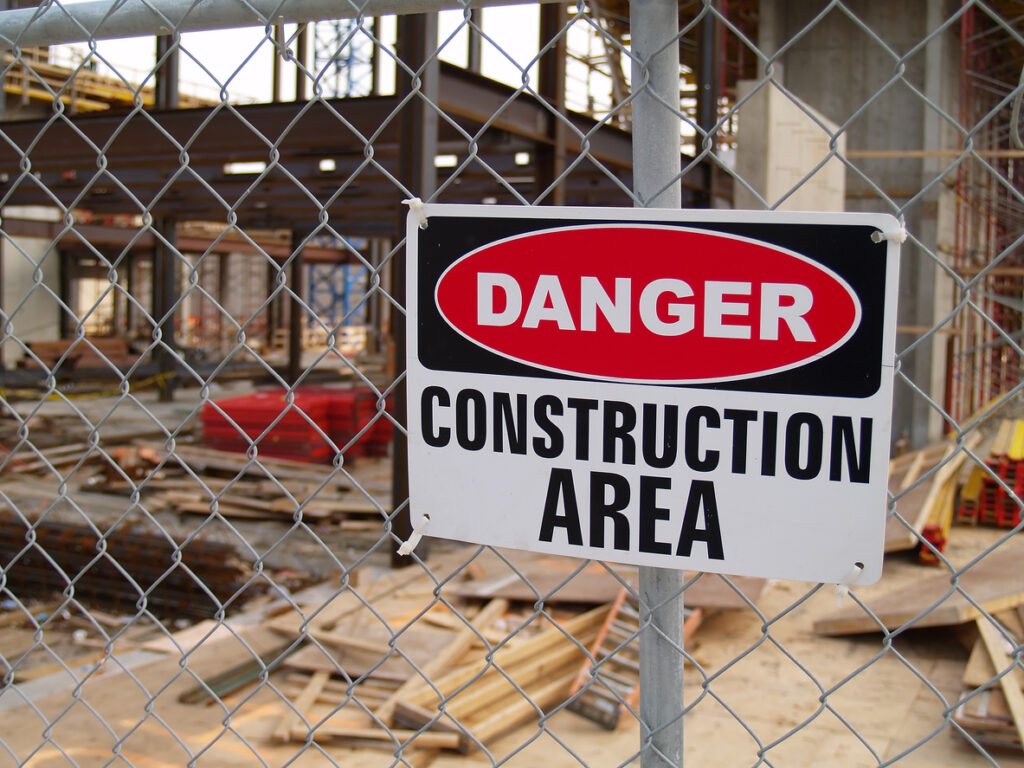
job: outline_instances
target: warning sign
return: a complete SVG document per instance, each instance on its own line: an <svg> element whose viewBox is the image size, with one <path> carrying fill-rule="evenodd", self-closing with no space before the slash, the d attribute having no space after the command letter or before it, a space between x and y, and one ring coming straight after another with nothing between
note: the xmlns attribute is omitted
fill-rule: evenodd
<svg viewBox="0 0 1024 768"><path fill-rule="evenodd" d="M818 214L425 205L426 228L411 214L408 233L408 356L410 496L414 522L429 514L428 534L466 541L643 565L827 582L845 581L861 565L856 583L873 583L881 574L890 430L898 247L877 234L899 228L893 217L873 214Z"/></svg>

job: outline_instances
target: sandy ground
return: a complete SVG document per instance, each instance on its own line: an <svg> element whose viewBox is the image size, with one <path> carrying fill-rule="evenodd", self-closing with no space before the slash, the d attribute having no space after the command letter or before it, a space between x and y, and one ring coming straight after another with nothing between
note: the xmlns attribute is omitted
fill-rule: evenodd
<svg viewBox="0 0 1024 768"><path fill-rule="evenodd" d="M687 765L752 766L760 763L781 766L869 766L892 763L909 766L1024 766L1024 755L1005 751L984 752L953 734L943 717L960 696L960 679L968 654L956 631L946 629L907 631L885 646L878 635L822 639L811 632L812 621L835 610L837 598L832 588L777 581L768 585L755 611L724 611L709 617L699 629L692 653L700 666L686 669L685 694L694 705L685 718L685 753ZM217 658L196 653L184 669L181 657L166 657L120 672L113 661L79 689L53 681L63 689L47 695L43 689L28 702L0 712L1 766L25 765L40 768L126 764L147 768L193 764L201 766L341 766L360 768L397 765L393 750L353 750L330 745L276 744L269 737L285 709L280 696L271 685L251 686L226 698L223 705L183 705L176 695L224 662L224 650ZM473 755L444 753L431 763L437 768L464 766L609 766L639 763L640 735L636 720L625 717L617 731L608 732L570 712L559 712L543 723L520 727ZM935 572L907 559L893 558L878 586L857 589L864 599ZM949 556L957 563L995 539L999 533L981 529L955 528ZM254 650L273 643L272 634L257 628L242 635ZM426 765L422 753L403 751L410 765Z"/></svg>
<svg viewBox="0 0 1024 768"><path fill-rule="evenodd" d="M880 634L825 639L812 633L813 621L835 610L837 598L832 587L772 581L753 610L724 611L704 619L691 652L699 666L687 667L684 690L691 707L684 721L687 766L874 766L878 765L1024 768L1024 752L986 751L954 735L946 720L961 695L960 680L968 655L963 634L951 629L907 631L885 644ZM229 695L221 705L180 704L176 696L203 676L223 670L225 659L241 658L281 641L268 630L252 626L241 633L242 640L211 641L194 654L165 656L129 654L107 662L99 673L84 666L44 678L22 692L0 689L0 768L128 765L144 768L179 766L340 766L359 768L428 764L421 751L352 749L331 745L277 744L269 737L287 708L272 681ZM639 766L640 728L629 716L611 733L569 712L558 712L543 723L519 727L474 755L443 753L431 762L435 768L490 766ZM881 582L855 591L865 600L936 573L905 556L889 557ZM955 564L963 563L997 539L1000 531L957 527L952 533L948 555ZM162 406L147 402L164 423L187 423L196 413L187 402ZM87 419L101 419L104 404L87 402L80 406ZM49 403L41 412L67 410ZM313 554L323 546L309 541ZM374 556L385 561L384 549Z"/></svg>

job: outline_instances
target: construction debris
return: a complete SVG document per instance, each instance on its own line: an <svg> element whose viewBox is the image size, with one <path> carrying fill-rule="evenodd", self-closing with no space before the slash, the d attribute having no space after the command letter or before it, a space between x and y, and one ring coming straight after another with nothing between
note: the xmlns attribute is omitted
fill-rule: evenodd
<svg viewBox="0 0 1024 768"><path fill-rule="evenodd" d="M103 610L132 614L145 611L157 616L201 618L236 609L245 601L242 592L248 589L250 572L231 545L196 535L180 546L163 531L120 523L104 531L92 524L61 522L43 518L28 520L8 510L0 510L0 571L4 573L6 590L21 596L49 597L56 593L66 593L82 604L93 605Z"/></svg>
<svg viewBox="0 0 1024 768"><path fill-rule="evenodd" d="M1002 421L984 466L975 466L961 492L957 512L957 521L961 523L991 525L1003 528L1013 528L1021 523L1021 508L1018 500L1024 498L1024 419Z"/></svg>
<svg viewBox="0 0 1024 768"><path fill-rule="evenodd" d="M924 578L909 587L897 590L879 598L866 601L867 610L854 603L815 622L813 631L823 635L843 635L899 629L912 623L917 628L961 625L974 620L984 612L993 613L1014 608L1024 603L1024 568L1020 567L1024 553L1024 537L1009 540L958 575L943 573Z"/></svg>

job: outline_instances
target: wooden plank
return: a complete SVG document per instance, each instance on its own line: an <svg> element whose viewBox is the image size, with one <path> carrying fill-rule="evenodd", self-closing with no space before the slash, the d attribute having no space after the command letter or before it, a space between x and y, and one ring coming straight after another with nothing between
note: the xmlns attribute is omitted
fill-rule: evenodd
<svg viewBox="0 0 1024 768"><path fill-rule="evenodd" d="M325 722L313 731L313 740L317 742L332 739L342 739L352 741L378 742L380 746L393 749L396 743L413 747L438 749L442 748L455 749L460 747L461 734L452 732L420 731L405 729L388 729L367 727L361 728L338 726L333 726ZM293 739L304 740L308 733L307 729L300 727L293 730Z"/></svg>
<svg viewBox="0 0 1024 768"><path fill-rule="evenodd" d="M392 725L395 705L398 701L410 696L419 688L428 685L426 681L445 672L453 666L466 654L477 638L477 634L490 628L508 609L508 600L496 599L489 602L473 619L472 628L464 626L440 652L428 663L422 667L419 676L415 674L374 712L374 716L386 725Z"/></svg>
<svg viewBox="0 0 1024 768"><path fill-rule="evenodd" d="M427 574L423 566L415 564L385 574L359 587L359 597L349 591L340 592L329 603L317 605L319 609L315 616L305 618L293 610L268 622L268 626L276 631L289 635L299 635L308 619L308 626L330 631L340 621L364 609L366 605L420 580L433 586L434 582ZM459 550L432 559L426 564L432 574L440 580L464 564L465 554ZM352 576L360 574L357 570Z"/></svg>
<svg viewBox="0 0 1024 768"><path fill-rule="evenodd" d="M325 464L321 465L285 459L260 456L257 461L251 462L244 454L201 447L178 444L167 463L173 467L175 458L195 469L214 469L236 473L251 474L261 478L271 476L280 480L297 481L319 485L325 483L325 488L351 487L351 482L343 473L333 472L332 466ZM144 447L151 449L162 459L169 455L159 444L145 444Z"/></svg>
<svg viewBox="0 0 1024 768"><path fill-rule="evenodd" d="M474 686L486 686L491 680L498 679L508 685L505 675L514 676L519 665L542 666L545 658L561 645L567 646L577 653L583 654L577 644L587 647L607 614L608 606L602 606L569 619L557 627L550 627L514 646L500 649L493 656L493 665L486 660L449 673L434 681L432 686L425 686L413 692L400 701L419 707L433 707L438 701L436 690L445 696L470 684ZM571 642L566 635L576 638L577 642Z"/></svg>
<svg viewBox="0 0 1024 768"><path fill-rule="evenodd" d="M575 676L575 670L570 668L567 672L547 682L539 688L526 691L529 699L518 694L513 700L481 721L468 723L474 740L463 735L462 743L464 752L470 752L478 748L479 744L485 745L497 737L537 716L537 708L545 713L564 700Z"/></svg>
<svg viewBox="0 0 1024 768"><path fill-rule="evenodd" d="M383 639L379 640L368 640L341 632L322 630L311 626L309 634L320 643L342 649L365 652L381 657L388 655L391 649L387 641Z"/></svg>
<svg viewBox="0 0 1024 768"><path fill-rule="evenodd" d="M909 586L867 601L867 606L887 629L894 630L913 620L915 628L958 625L972 621L980 615L979 610L958 591L952 588L950 574L942 573L919 581ZM1024 536L1007 540L996 550L983 558L959 577L959 587L990 613L1012 609L1024 603L1024 568L1020 567L1024 553ZM878 623L855 603L814 622L814 631L823 635L840 635L879 631ZM917 618L924 611L928 612Z"/></svg>
<svg viewBox="0 0 1024 768"><path fill-rule="evenodd" d="M977 617L976 624L980 635L994 668L1000 672L1009 668L1008 672L999 678L999 685L1007 704L1014 723L1018 739L1024 746L1024 692L1022 688L1024 675L1004 647L1004 638L997 628L985 617Z"/></svg>
<svg viewBox="0 0 1024 768"><path fill-rule="evenodd" d="M928 522L941 523L946 511L944 501L948 495L949 521L952 521L952 504L957 478L963 465L969 457L968 450L974 450L981 441L981 435L975 432L968 437L962 449L956 449L950 444L949 453L943 459L943 463L931 480L929 492L920 510L913 528L920 534Z"/></svg>
<svg viewBox="0 0 1024 768"><path fill-rule="evenodd" d="M1003 419L1000 423L990 451L991 456L1003 456L1007 454L1009 450L1014 428L1014 422L1008 419Z"/></svg>
<svg viewBox="0 0 1024 768"><path fill-rule="evenodd" d="M894 515L887 517L884 542L884 553L890 553L912 550L918 546L920 540L911 528L930 491L928 483L924 482L907 491L895 501L895 511L904 519L901 520Z"/></svg>
<svg viewBox="0 0 1024 768"><path fill-rule="evenodd" d="M304 739L307 731L302 727L302 736L294 737L293 733L300 724L300 720L313 705L321 693L329 678L329 673L321 671L317 671L311 677L309 683L288 709L271 736L275 741L284 742L292 738Z"/></svg>
<svg viewBox="0 0 1024 768"><path fill-rule="evenodd" d="M460 691L446 702L445 709L450 716L462 720L499 702L514 700L522 695L519 689L526 690L550 679L568 668L572 675L566 690L575 677L580 663L585 656L584 650L574 643L565 641L520 667L509 669L502 665L503 673L489 674Z"/></svg>
<svg viewBox="0 0 1024 768"><path fill-rule="evenodd" d="M500 597L513 601L535 603L539 592L547 604L570 603L585 605L598 605L610 603L615 599L624 581L635 589L638 583L636 569L624 568L616 569L617 579L601 565L593 564L580 571L579 559L502 549L503 554L524 578L520 578L501 562L478 557L476 561L486 572L466 582L445 587L444 594L469 599L486 599ZM728 584L719 574L704 574L687 587L684 597L687 606L709 609L748 609L745 598L756 604L764 588L765 580L751 577L728 576ZM697 574L687 573L689 579Z"/></svg>
<svg viewBox="0 0 1024 768"><path fill-rule="evenodd" d="M1011 749L1020 749L1021 745L1008 710L1005 699L997 688L985 690L973 696L971 690L964 690L964 697L971 696L954 711L953 720L981 744Z"/></svg>

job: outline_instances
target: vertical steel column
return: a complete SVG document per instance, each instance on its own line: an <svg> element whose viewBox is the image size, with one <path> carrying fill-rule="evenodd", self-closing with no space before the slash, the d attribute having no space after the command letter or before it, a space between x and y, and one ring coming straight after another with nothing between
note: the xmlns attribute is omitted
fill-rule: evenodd
<svg viewBox="0 0 1024 768"><path fill-rule="evenodd" d="M278 280L282 267L275 261L269 261L267 265L266 280L266 294L269 298L266 305L266 348L268 352L274 348L276 331L280 321L280 296L274 293L278 285Z"/></svg>
<svg viewBox="0 0 1024 768"><path fill-rule="evenodd" d="M274 53L272 61L272 90L271 101L276 103L281 101L282 59L281 53L285 47L286 41L285 37L284 26L282 22L279 22L274 25Z"/></svg>
<svg viewBox="0 0 1024 768"><path fill-rule="evenodd" d="M681 204L680 163L681 146L679 108L671 109L664 105L680 105L680 79L677 0L631 0L630 15L632 88L637 95L633 103L633 151L634 189L637 207L679 208ZM643 567L639 569L639 590L642 632L640 638L640 671L641 763L644 768L677 768L682 765L683 735L683 596L684 575L682 571Z"/></svg>
<svg viewBox="0 0 1024 768"><path fill-rule="evenodd" d="M303 23L298 26L296 41L295 61L296 63L295 86L295 101L304 101L307 97L307 85L308 79L305 70L308 59L308 25Z"/></svg>
<svg viewBox="0 0 1024 768"><path fill-rule="evenodd" d="M483 8L475 7L470 10L470 21L477 26L468 29L467 53L467 70L479 74L482 68L482 37L477 28L482 28L483 18ZM542 12L545 6L541 6Z"/></svg>
<svg viewBox="0 0 1024 768"><path fill-rule="evenodd" d="M58 247L57 252L59 264L59 298L63 306L69 307L78 312L78 310L71 298L73 275L78 259L66 250ZM76 334L72 317L63 308L59 308L58 331L61 339L73 338Z"/></svg>
<svg viewBox="0 0 1024 768"><path fill-rule="evenodd" d="M138 284L137 267L138 255L136 249L132 248L127 254L125 259L126 291L129 297L138 297ZM126 301L124 322L126 333L130 342L136 338L138 323L138 314L135 301Z"/></svg>
<svg viewBox="0 0 1024 768"><path fill-rule="evenodd" d="M231 291L230 275L231 253L223 253L218 255L218 272L217 285L219 310L217 316L217 347L218 353L230 349L231 343L227 341L228 330L230 326L226 315L230 317L228 303L228 297Z"/></svg>
<svg viewBox="0 0 1024 768"><path fill-rule="evenodd" d="M717 51L717 17L709 11L715 6L713 0L708 5L709 12L701 20L699 28L700 39L698 65L697 119L699 132L697 152L703 151L705 144L712 154L715 150L715 127L717 120L719 93L719 79L716 64L718 60ZM701 161L704 178L705 207L713 207L715 192L715 162L710 156Z"/></svg>
<svg viewBox="0 0 1024 768"><path fill-rule="evenodd" d="M382 30L381 17L377 16L372 18L371 27L372 41L370 63L371 71L370 96L378 95L380 88L380 75L381 49L379 43L380 37Z"/></svg>
<svg viewBox="0 0 1024 768"><path fill-rule="evenodd" d="M547 116L546 138L549 142L538 142L535 146L535 170L534 197L538 196L561 176L566 166L566 122L565 87L567 46L564 34L557 38L556 44L540 58L538 69L538 93L558 112ZM567 8L563 3L541 4L539 42L542 48L563 31L569 16ZM566 184L560 181L543 203L554 205L566 205Z"/></svg>
<svg viewBox="0 0 1024 768"><path fill-rule="evenodd" d="M160 331L161 344L156 351L159 379L159 399L166 402L173 401L176 341L175 336L175 322L178 301L177 222L173 217L163 217L154 220L154 230L159 236L154 249L152 278L153 317ZM159 63L155 79L155 107L160 110L178 109L179 103L179 50L174 36L164 35L156 37L156 56Z"/></svg>
<svg viewBox="0 0 1024 768"><path fill-rule="evenodd" d="M302 244L308 233L296 230L292 231L291 245L294 252L289 266L289 282L293 295L290 302L289 312L288 363L286 380L290 386L294 386L298 381L302 373L302 330L305 317L305 309L303 298L304 249Z"/></svg>
<svg viewBox="0 0 1024 768"><path fill-rule="evenodd" d="M156 56L159 63L155 78L155 92L154 96L156 108L163 110L179 108L179 51L174 37L169 35L163 35L156 38Z"/></svg>
<svg viewBox="0 0 1024 768"><path fill-rule="evenodd" d="M436 188L437 115L424 99L414 95L401 111L400 122L399 179L412 194L427 199ZM399 67L396 73L396 93L399 99L416 90L433 103L437 102L438 72L436 53L437 43L437 14L412 14L398 17L397 56L414 72L420 72L418 84ZM391 329L395 345L395 371L403 379L394 390L394 414L399 423L407 424L407 391L404 379L406 352L406 327L404 314L391 310ZM404 434L397 430L394 435L392 485L392 504L396 507L409 499L407 441ZM392 260L391 280L392 294L401 305L405 307L406 257L404 253ZM393 517L392 532L404 541L413 532L408 505ZM405 236L405 215L400 215L396 224L396 243ZM395 547L392 554L392 565L397 567L412 562L410 558L399 556ZM421 544L417 552L424 557L427 549Z"/></svg>
<svg viewBox="0 0 1024 768"><path fill-rule="evenodd" d="M153 255L153 267L151 272L152 292L152 313L154 324L154 336L159 329L160 344L156 347L157 369L160 376L159 399L165 402L173 400L176 340L175 342L175 322L178 300L178 275L176 223L173 218L162 218L154 220L153 231L160 236L156 238Z"/></svg>

